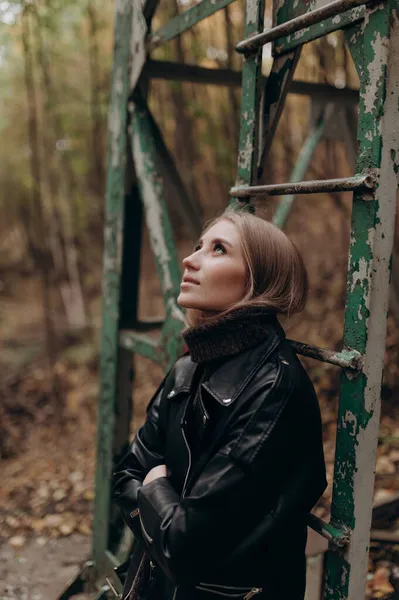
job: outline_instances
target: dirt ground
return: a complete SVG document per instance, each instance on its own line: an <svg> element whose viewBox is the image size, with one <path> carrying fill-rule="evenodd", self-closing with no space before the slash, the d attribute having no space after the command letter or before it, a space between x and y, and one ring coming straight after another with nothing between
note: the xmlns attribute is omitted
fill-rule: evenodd
<svg viewBox="0 0 399 600"><path fill-rule="evenodd" d="M14 550L7 542L0 547L0 600L55 600L67 585L77 574L84 563L90 555L91 542L90 537L79 534L72 534L71 536L62 538L47 538L40 536L34 536L23 548Z"/></svg>

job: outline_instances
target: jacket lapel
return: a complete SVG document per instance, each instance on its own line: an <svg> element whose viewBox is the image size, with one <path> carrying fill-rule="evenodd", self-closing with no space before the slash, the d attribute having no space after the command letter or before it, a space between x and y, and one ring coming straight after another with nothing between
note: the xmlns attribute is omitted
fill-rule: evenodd
<svg viewBox="0 0 399 600"><path fill-rule="evenodd" d="M244 390L260 367L265 363L271 354L279 344L285 337L284 331L276 319L276 324L271 325L264 342L252 348L234 356L225 361L210 377L208 380L203 382L201 387L213 397L222 405L228 406L234 402Z"/></svg>
<svg viewBox="0 0 399 600"><path fill-rule="evenodd" d="M276 318L274 323L270 325L264 342L250 349L228 358L200 385L222 405L227 406L236 400L248 384L253 376L279 344L285 337L285 332ZM172 398L177 394L190 392L194 375L198 365L192 361L188 352L180 359L176 365L174 381L172 389L168 392L167 397Z"/></svg>

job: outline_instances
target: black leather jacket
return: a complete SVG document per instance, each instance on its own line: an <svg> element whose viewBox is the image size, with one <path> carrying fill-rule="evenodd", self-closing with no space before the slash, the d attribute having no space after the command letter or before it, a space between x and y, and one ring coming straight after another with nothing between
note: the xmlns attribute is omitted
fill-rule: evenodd
<svg viewBox="0 0 399 600"><path fill-rule="evenodd" d="M159 599L173 597L177 600L216 600L223 597L239 598L272 599L303 600L305 584L306 517L326 487L320 410L312 384L277 321L270 325L270 334L264 343L227 359L199 386L199 406L203 416L198 436L212 426L211 435L206 437L193 465L187 430L187 415L196 390L191 385L197 365L186 355L179 359L148 405L146 422L138 431L128 452L117 466L114 474L113 497L120 507L126 521L135 534L143 537L148 551L157 567L155 571L162 588L154 595ZM169 474L142 487L142 482L149 469L160 464L166 464ZM211 424L205 407L217 402L217 423Z"/></svg>

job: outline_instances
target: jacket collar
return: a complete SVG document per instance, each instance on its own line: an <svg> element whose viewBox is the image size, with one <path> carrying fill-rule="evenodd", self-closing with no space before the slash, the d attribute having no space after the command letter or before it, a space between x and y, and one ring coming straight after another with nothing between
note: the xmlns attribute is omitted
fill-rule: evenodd
<svg viewBox="0 0 399 600"><path fill-rule="evenodd" d="M204 380L200 386L216 399L222 406L228 406L233 403L249 383L255 374L285 337L285 332L276 318L267 329L265 341L250 349L228 358L213 372L209 378ZM167 394L169 398L181 393L190 393L193 377L198 365L191 360L190 355L186 354L176 363L173 390Z"/></svg>

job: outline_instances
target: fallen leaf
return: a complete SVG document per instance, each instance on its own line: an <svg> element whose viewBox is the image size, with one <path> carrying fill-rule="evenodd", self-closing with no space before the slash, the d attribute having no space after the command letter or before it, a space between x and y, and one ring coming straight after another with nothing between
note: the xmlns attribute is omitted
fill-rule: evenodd
<svg viewBox="0 0 399 600"><path fill-rule="evenodd" d="M394 463L395 463L399 462L399 449L393 449L389 454L389 459Z"/></svg>
<svg viewBox="0 0 399 600"><path fill-rule="evenodd" d="M86 500L90 501L94 500L95 494L94 495L94 490L90 489L87 489L83 494L83 498Z"/></svg>
<svg viewBox="0 0 399 600"><path fill-rule="evenodd" d="M381 456L377 459L376 466L376 472L380 475L393 474L396 472L396 468L394 464L390 459L388 456Z"/></svg>
<svg viewBox="0 0 399 600"><path fill-rule="evenodd" d="M18 549L23 547L25 545L26 539L24 536L14 536L9 539L9 543L14 549Z"/></svg>
<svg viewBox="0 0 399 600"><path fill-rule="evenodd" d="M372 584L373 589L376 593L377 597L381 597L386 594L389 594L395 591L392 585L389 580L390 570L386 567L378 567L375 572Z"/></svg>
<svg viewBox="0 0 399 600"><path fill-rule="evenodd" d="M60 488L59 488L53 492L53 498L56 502L60 501L66 497L67 495L66 491L64 489Z"/></svg>
<svg viewBox="0 0 399 600"><path fill-rule="evenodd" d="M59 525L62 521L62 516L57 514L49 514L51 515L46 515L45 520L46 526L49 527L58 527Z"/></svg>

